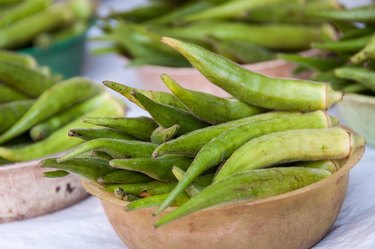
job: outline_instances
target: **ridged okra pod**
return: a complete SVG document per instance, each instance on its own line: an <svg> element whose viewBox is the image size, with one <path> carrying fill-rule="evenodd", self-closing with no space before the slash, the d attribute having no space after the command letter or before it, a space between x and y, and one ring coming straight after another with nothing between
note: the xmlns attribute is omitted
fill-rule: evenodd
<svg viewBox="0 0 375 249"><path fill-rule="evenodd" d="M169 38L163 38L163 42L174 48L187 58L193 66L197 69L209 80L243 102L256 106L268 109L285 110L299 110L303 111L320 110L324 110L329 108L335 103L341 100L343 94L335 91L327 84L301 80L294 80L268 77L245 69L233 62L196 45Z"/></svg>
<svg viewBox="0 0 375 249"><path fill-rule="evenodd" d="M181 86L170 77L164 74L161 77L164 83L169 89L186 107L192 113L200 119L210 123L215 124L222 123L254 115L267 111L261 108L251 106L240 101L236 99L229 99L218 97L214 95L202 92L190 90L186 89Z"/></svg>
<svg viewBox="0 0 375 249"><path fill-rule="evenodd" d="M277 164L289 162L317 160L340 159L349 156L354 146L364 145L364 140L349 132L342 128L336 127L337 128L298 130L292 130L274 133L259 137L252 140L242 146L231 155L215 177L214 182L218 182L228 176L249 170L267 167Z"/></svg>
<svg viewBox="0 0 375 249"><path fill-rule="evenodd" d="M91 118L89 117L84 119L85 122L96 125L114 129L121 131L125 133L130 136L132 136L144 141L150 141L150 137L153 131L157 128L157 124L151 118L145 117L137 117L133 118L125 117L108 118L104 117L99 117Z"/></svg>
<svg viewBox="0 0 375 249"><path fill-rule="evenodd" d="M224 179L223 180L209 186L180 207L160 218L154 225L158 227L174 220L205 208L223 204L237 203L243 201L249 201L272 196L292 191L314 183L330 175L327 170L296 167L289 167L287 168L278 168L255 170L243 172Z"/></svg>

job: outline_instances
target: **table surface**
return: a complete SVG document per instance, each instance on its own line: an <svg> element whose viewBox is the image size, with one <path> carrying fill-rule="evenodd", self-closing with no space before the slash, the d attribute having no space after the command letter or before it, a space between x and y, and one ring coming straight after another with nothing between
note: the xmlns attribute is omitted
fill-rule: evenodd
<svg viewBox="0 0 375 249"><path fill-rule="evenodd" d="M87 248L126 249L113 230L106 218L99 201L93 196L69 208L43 216L23 221L0 224L0 248L25 249L78 249ZM362 159L351 172L348 191L344 204L337 220L334 224L331 233L313 248L317 249L332 249L336 248L345 249L375 249L375 200L374 196L375 190L375 149L367 146L365 154ZM125 83L136 87L138 79L133 69L125 67L125 61L115 55L92 56L88 51L96 45L90 44L87 50L83 74L98 82L105 80L112 80ZM139 0L127 1L113 1L105 0L101 11L104 12L112 7L128 8L146 1ZM129 109L128 114L132 116L144 115L145 113L128 102ZM90 34L94 36L97 31L92 30Z"/></svg>

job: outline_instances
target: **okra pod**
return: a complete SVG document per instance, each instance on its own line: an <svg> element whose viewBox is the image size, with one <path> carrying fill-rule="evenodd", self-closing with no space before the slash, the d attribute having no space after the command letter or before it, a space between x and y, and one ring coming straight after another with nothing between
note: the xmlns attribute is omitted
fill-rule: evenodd
<svg viewBox="0 0 375 249"><path fill-rule="evenodd" d="M155 207L159 206L167 197L169 193L167 193L163 194L155 195L140 199L132 202L127 205L126 208L128 211L132 211L146 208ZM177 207L182 205L189 200L189 196L185 193L183 192L182 194L178 196L174 202L173 201L172 205Z"/></svg>
<svg viewBox="0 0 375 249"><path fill-rule="evenodd" d="M89 117L84 119L85 122L96 125L114 129L118 130L130 136L132 136L144 141L150 141L150 137L152 133L157 127L155 121L150 118L146 117L126 118L121 117L111 118L101 117L91 118Z"/></svg>
<svg viewBox="0 0 375 249"><path fill-rule="evenodd" d="M268 109L285 110L300 110L307 111L328 109L335 103L341 100L342 93L334 91L328 84L313 82L302 80L296 80L276 78L271 78L245 69L231 61L194 44L182 42L171 38L163 38L163 42L174 48L187 58L193 66L197 69L209 80L243 102L252 105Z"/></svg>
<svg viewBox="0 0 375 249"><path fill-rule="evenodd" d="M8 129L13 125L29 110L30 106L32 106L35 101L33 100L17 100L19 101L15 101L3 104L0 104L0 134Z"/></svg>
<svg viewBox="0 0 375 249"><path fill-rule="evenodd" d="M297 113L273 119L248 123L238 126L228 130L211 140L210 142L203 146L186 172L183 179L171 193L164 203L158 209L157 214L165 210L178 194L182 192L188 186L200 175L205 171L210 168L217 165L232 155L239 147L257 137L277 132L289 130L310 129L318 129L330 127L331 123L329 116L323 111L317 111L304 114Z"/></svg>
<svg viewBox="0 0 375 249"><path fill-rule="evenodd" d="M11 102L15 101L28 99L28 97L20 93L5 85L0 83L0 104L4 103Z"/></svg>
<svg viewBox="0 0 375 249"><path fill-rule="evenodd" d="M355 146L359 146L365 144L363 139L341 128L337 127L336 128L299 130L291 130L270 134L256 138L243 145L232 154L217 174L214 180L214 183L219 181L231 175L253 169L268 167L277 164L288 162L316 160L341 159L349 156Z"/></svg>
<svg viewBox="0 0 375 249"><path fill-rule="evenodd" d="M159 145L153 153L153 157L157 157L169 154L181 155L189 157L194 157L206 143L210 142L210 140L224 132L239 125L252 122L264 120L271 120L271 119L290 115L290 112L268 112L270 113L261 114L245 118L216 125L193 131L163 144Z"/></svg>
<svg viewBox="0 0 375 249"><path fill-rule="evenodd" d="M372 70L364 68L346 67L342 67L344 68L339 68L334 71L335 75L339 78L344 79L353 80L357 82L365 87L370 89L375 92L375 72Z"/></svg>
<svg viewBox="0 0 375 249"><path fill-rule="evenodd" d="M172 140L177 134L180 127L178 126L180 125L174 125L168 128L159 127L154 130L151 135L151 141L152 143L161 144L168 141Z"/></svg>
<svg viewBox="0 0 375 249"><path fill-rule="evenodd" d="M191 131L205 127L210 125L196 118L189 113L183 110L179 109L173 107L158 103L154 101L142 94L134 90L130 93L137 99L137 101L141 103L150 114L157 123L163 127L166 128L170 127L176 124L180 126L177 134L180 135L187 133Z"/></svg>
<svg viewBox="0 0 375 249"><path fill-rule="evenodd" d="M179 218L200 210L213 206L225 204L237 203L243 201L249 201L277 195L295 190L316 182L330 175L327 170L296 167L289 167L285 168L277 168L254 170L243 172L224 179L216 183L209 186L184 204L173 211L165 215L156 222L154 226L158 227Z"/></svg>
<svg viewBox="0 0 375 249"><path fill-rule="evenodd" d="M144 174L141 173L124 170L116 170L118 171L114 171L110 172L98 179L98 183L99 182L103 184L136 184L148 182L152 181L153 179Z"/></svg>
<svg viewBox="0 0 375 249"><path fill-rule="evenodd" d="M325 50L327 50L335 52L356 52L361 49L365 47L367 43L371 40L371 35L365 35L367 36L353 38L351 39L335 41L327 41L323 43L313 43L310 45L314 48L317 48Z"/></svg>
<svg viewBox="0 0 375 249"><path fill-rule="evenodd" d="M375 6L367 6L366 8L360 7L351 9L339 10L321 10L308 13L312 16L324 18L327 20L343 21L364 22L369 22L371 23L375 21Z"/></svg>
<svg viewBox="0 0 375 249"><path fill-rule="evenodd" d="M1 144L21 134L40 122L65 109L73 105L78 102L83 101L100 93L102 90L90 81L79 77L75 77L59 83L50 88L43 93L23 116L5 133L0 136L0 144ZM76 90L80 88L80 92Z"/></svg>
<svg viewBox="0 0 375 249"><path fill-rule="evenodd" d="M159 91L155 91L143 90L130 87L115 82L109 81L104 81L103 84L108 87L124 96L125 97L130 101L134 103L138 106L143 109L145 109L137 100L137 99L132 96L131 93L132 90L135 90L141 93L154 101L158 103L163 104L181 109L186 109L182 103L178 100L178 98L171 94L166 92Z"/></svg>
<svg viewBox="0 0 375 249"><path fill-rule="evenodd" d="M215 124L222 123L254 115L267 111L261 108L250 106L236 99L229 99L218 97L214 95L202 92L190 90L184 88L167 75L163 74L161 77L164 83L169 89L187 108L191 113L200 119L205 121L209 123Z"/></svg>
<svg viewBox="0 0 375 249"><path fill-rule="evenodd" d="M37 66L37 62L34 57L31 56L26 54L20 54L15 52L11 52L6 50L0 50L0 61L9 62L22 65L33 69L36 69L38 65Z"/></svg>
<svg viewBox="0 0 375 249"><path fill-rule="evenodd" d="M185 171L191 163L192 159L184 157L178 156L167 156L162 157L158 158L145 158L123 159L115 159L110 161L110 165L115 168L125 169L127 170L140 172L145 174L157 180L162 181L176 181L172 171L173 166L177 166Z"/></svg>
<svg viewBox="0 0 375 249"><path fill-rule="evenodd" d="M156 146L155 144L145 142L129 140L124 140L104 138L90 140L75 148L58 159L59 163L67 161L72 159L86 152L93 151L97 151L104 152L108 154L113 158L125 158L129 157L142 158L146 158L151 157L153 151L155 150Z"/></svg>
<svg viewBox="0 0 375 249"><path fill-rule="evenodd" d="M364 48L355 54L350 58L350 61L355 64L358 64L371 59L375 59L375 35L373 35Z"/></svg>
<svg viewBox="0 0 375 249"><path fill-rule="evenodd" d="M125 140L136 140L136 138L130 136L114 129L106 128L95 128L87 129L77 128L75 129L71 129L68 134L69 136L73 137L77 137L87 141L90 140L102 138L120 139Z"/></svg>

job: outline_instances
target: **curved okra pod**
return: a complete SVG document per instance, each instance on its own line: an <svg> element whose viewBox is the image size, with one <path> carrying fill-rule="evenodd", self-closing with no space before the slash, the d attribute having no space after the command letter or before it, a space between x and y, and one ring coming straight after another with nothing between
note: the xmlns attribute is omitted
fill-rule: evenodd
<svg viewBox="0 0 375 249"><path fill-rule="evenodd" d="M18 92L7 86L3 84L0 84L0 103L4 103L11 102L15 101L28 99L29 97Z"/></svg>
<svg viewBox="0 0 375 249"><path fill-rule="evenodd" d="M31 137L34 141L38 141L43 139L47 137L55 131L67 124L82 116L102 104L105 100L104 96L99 95L76 105L64 111L59 113L44 121L34 126L29 132Z"/></svg>
<svg viewBox="0 0 375 249"><path fill-rule="evenodd" d="M295 190L311 184L320 180L330 175L330 172L320 169L314 169L299 167L287 167L283 168L277 168L254 170L243 172L224 179L216 183L209 186L180 207L160 218L154 225L158 227L174 220L192 213L212 206L235 203L242 201L248 201L277 195Z"/></svg>
<svg viewBox="0 0 375 249"><path fill-rule="evenodd" d="M183 179L171 193L164 203L158 209L157 214L158 214L168 207L175 197L180 193L196 179L200 175L205 171L210 168L217 165L227 158L231 157L231 154L244 144L253 139L268 134L287 130L310 129L318 129L330 127L331 123L329 116L323 111L317 111L304 114L296 113L268 120L246 123L228 130L211 140L210 142L203 146L186 172Z"/></svg>
<svg viewBox="0 0 375 249"><path fill-rule="evenodd" d="M322 160L320 161L301 162L294 165L296 167L305 167L310 168L321 169L326 170L332 173L336 172L340 167L339 163L337 161L329 160Z"/></svg>
<svg viewBox="0 0 375 249"><path fill-rule="evenodd" d="M163 144L159 145L153 153L153 157L157 157L169 154L181 155L189 157L194 157L206 143L210 142L210 140L224 132L239 125L252 122L264 120L271 120L271 119L290 115L290 112L270 112L268 113L256 115L233 121L216 125L193 131Z"/></svg>
<svg viewBox="0 0 375 249"><path fill-rule="evenodd" d="M170 77L164 73L161 78L170 91L184 104L191 113L200 119L210 123L215 124L222 123L254 115L267 111L261 108L250 106L236 99L229 99L218 97L214 95L202 92L190 90L186 89L182 87Z"/></svg>
<svg viewBox="0 0 375 249"><path fill-rule="evenodd" d="M350 58L350 61L355 64L358 64L370 59L374 59L375 57L375 36L374 34L364 48Z"/></svg>
<svg viewBox="0 0 375 249"><path fill-rule="evenodd" d="M367 36L352 38L353 39L334 41L327 41L323 43L312 43L310 47L337 52L356 52L361 49L365 47L367 43L371 40L371 35L365 35Z"/></svg>
<svg viewBox="0 0 375 249"><path fill-rule="evenodd" d="M42 94L25 114L22 118L21 118L5 133L0 136L0 144L5 142L28 130L30 128L53 115L62 111L78 102L83 101L100 93L103 90L85 78L75 77L59 83L48 89ZM80 88L80 92L76 90Z"/></svg>
<svg viewBox="0 0 375 249"><path fill-rule="evenodd" d="M153 158L145 158L123 159L115 159L110 161L110 166L117 168L140 172L145 174L157 180L162 181L174 181L176 180L172 172L173 166L177 166L185 171L191 163L192 159L180 156L167 156L169 155L155 159Z"/></svg>
<svg viewBox="0 0 375 249"><path fill-rule="evenodd" d="M364 144L364 139L350 133L342 128L336 127L337 128L302 130L291 130L265 135L254 139L245 144L235 151L221 168L214 179L214 183L232 175L249 170L267 167L277 164L288 162L316 160L341 159L349 156L354 147L359 146Z"/></svg>
<svg viewBox="0 0 375 249"><path fill-rule="evenodd" d="M302 110L306 111L327 109L342 99L342 93L334 91L328 84L312 82L303 80L296 80L275 78L271 78L245 69L231 61L224 58L196 45L169 38L164 37L162 41L177 50L188 59L193 66L197 69L209 80L240 100L248 104L268 109L285 110Z"/></svg>
<svg viewBox="0 0 375 249"><path fill-rule="evenodd" d="M96 181L105 175L112 172L117 170L109 166L109 161L97 158L87 157L83 157L81 158L75 158L67 162L61 163L57 162L56 158L51 158L45 159L40 162L40 166L46 168L51 168L68 171L68 172L77 174L88 179Z"/></svg>
<svg viewBox="0 0 375 249"><path fill-rule="evenodd" d="M136 138L130 136L114 129L106 128L93 128L87 129L81 128L77 128L75 129L71 129L68 133L69 136L73 137L77 137L87 141L90 140L102 138L120 139L125 140L136 140Z"/></svg>
<svg viewBox="0 0 375 249"><path fill-rule="evenodd" d="M367 69L363 68L347 67L342 67L344 68L339 68L334 71L335 74L338 78L345 79L353 80L370 89L375 92L375 72L372 70Z"/></svg>
<svg viewBox="0 0 375 249"><path fill-rule="evenodd" d="M166 92L158 91L143 90L134 88L127 86L111 81L104 81L103 84L108 87L124 96L125 97L130 101L134 103L138 106L143 109L145 109L137 100L131 93L132 90L135 90L141 93L147 97L158 103L167 105L175 107L181 109L186 109L182 103L178 100L178 98L171 94Z"/></svg>
<svg viewBox="0 0 375 249"><path fill-rule="evenodd" d="M33 104L36 101L32 100L17 100L19 101L15 101L3 104L0 104L0 134L8 129L18 121L28 110Z"/></svg>
<svg viewBox="0 0 375 249"><path fill-rule="evenodd" d="M29 97L34 98L39 96L45 91L56 83L55 80L50 77L48 77L37 71L26 66L18 64L2 61L0 61L0 81L19 92Z"/></svg>
<svg viewBox="0 0 375 249"><path fill-rule="evenodd" d="M103 117L99 117L91 118L89 117L84 119L85 122L96 125L114 129L118 130L125 133L130 136L132 136L144 141L150 141L150 137L152 132L157 128L157 124L151 118L145 117L127 118L121 117L109 118Z"/></svg>
<svg viewBox="0 0 375 249"><path fill-rule="evenodd" d="M180 126L177 134L180 135L208 126L209 124L197 119L189 113L183 110L179 109L169 106L158 103L154 101L142 94L138 92L133 90L131 94L136 98L138 102L140 102L150 114L157 123L163 127L166 128L170 127L176 124Z"/></svg>
<svg viewBox="0 0 375 249"><path fill-rule="evenodd" d="M125 193L137 196L145 195L146 193L149 195L155 195L164 194L169 192L175 187L177 183L175 182L166 182L154 181L151 181L147 182L131 184L107 184L104 186L104 190L108 192L113 192L116 188L120 188L124 190Z"/></svg>
<svg viewBox="0 0 375 249"><path fill-rule="evenodd" d="M373 6L369 6L371 7L361 8L362 7L357 8L342 10L324 10L312 11L308 14L315 17L319 17L323 18L327 20L346 21L361 22L369 22L371 23L375 21L375 7Z"/></svg>
<svg viewBox="0 0 375 249"><path fill-rule="evenodd" d="M180 127L179 125L174 125L168 128L159 127L154 130L151 135L151 142L154 143L159 144L172 140L177 134Z"/></svg>
<svg viewBox="0 0 375 249"><path fill-rule="evenodd" d="M23 147L15 148L10 148L0 147L0 156L7 159L11 161L26 161L39 158L59 152L64 151L77 145L83 142L81 139L73 139L67 135L68 131L76 127L87 128L93 127L92 125L85 123L79 118L56 131L44 140ZM88 113L87 115L92 116L101 116L122 115L124 111L122 106L116 101L106 94L103 94L103 96L106 100L97 108Z"/></svg>
<svg viewBox="0 0 375 249"><path fill-rule="evenodd" d="M155 144L145 142L129 140L110 139L106 138L96 139L90 140L75 148L61 157L57 160L59 163L67 161L72 159L86 152L93 151L97 151L104 152L108 154L113 158L122 158L133 157L144 158L151 157L152 152L155 150L156 146Z"/></svg>
<svg viewBox="0 0 375 249"><path fill-rule="evenodd" d="M159 206L168 196L168 192L163 194L155 195L139 199L130 203L126 206L127 211L132 211L146 208L155 207ZM176 199L172 204L172 205L177 207L182 205L188 201L189 200L189 196L185 193L184 192L176 198Z"/></svg>
<svg viewBox="0 0 375 249"><path fill-rule="evenodd" d="M15 52L11 52L6 50L0 50L0 61L9 62L21 65L34 69L36 69L38 65L37 66L37 62L34 57L31 56L26 54L20 54Z"/></svg>

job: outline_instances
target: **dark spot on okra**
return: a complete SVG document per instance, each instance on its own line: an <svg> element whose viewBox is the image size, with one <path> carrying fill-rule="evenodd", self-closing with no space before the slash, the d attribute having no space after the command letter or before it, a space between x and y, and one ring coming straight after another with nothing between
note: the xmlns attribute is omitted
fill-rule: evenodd
<svg viewBox="0 0 375 249"><path fill-rule="evenodd" d="M66 185L66 192L70 194L76 189L70 185L72 184L68 183Z"/></svg>

